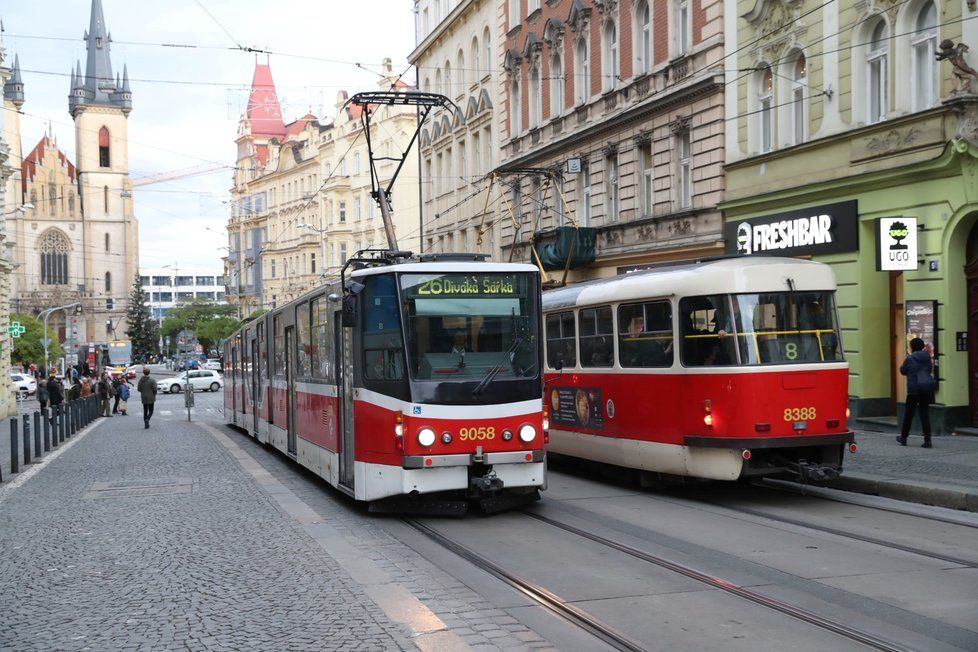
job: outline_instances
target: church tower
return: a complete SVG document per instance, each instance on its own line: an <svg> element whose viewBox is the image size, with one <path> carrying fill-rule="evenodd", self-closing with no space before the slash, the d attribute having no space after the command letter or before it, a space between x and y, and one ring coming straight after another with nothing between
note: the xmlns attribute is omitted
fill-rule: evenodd
<svg viewBox="0 0 978 652"><path fill-rule="evenodd" d="M133 211L132 185L129 175L127 118L132 109L132 95L125 65L122 76L113 75L110 53L111 36L106 27L101 0L92 0L89 30L83 35L87 45L87 59L84 74L79 61L71 75L69 110L75 125L77 184L81 200L84 261L84 277L78 283L85 297L84 306L85 332L90 343L125 338L125 312L129 293L138 269L138 224Z"/></svg>

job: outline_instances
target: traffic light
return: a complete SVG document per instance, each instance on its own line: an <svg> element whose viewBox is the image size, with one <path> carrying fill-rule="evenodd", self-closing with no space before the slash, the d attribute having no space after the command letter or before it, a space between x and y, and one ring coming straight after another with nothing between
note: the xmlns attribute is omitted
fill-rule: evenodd
<svg viewBox="0 0 978 652"><path fill-rule="evenodd" d="M107 300L106 298L106 309L111 311L114 307L114 302L112 298L108 298Z"/></svg>

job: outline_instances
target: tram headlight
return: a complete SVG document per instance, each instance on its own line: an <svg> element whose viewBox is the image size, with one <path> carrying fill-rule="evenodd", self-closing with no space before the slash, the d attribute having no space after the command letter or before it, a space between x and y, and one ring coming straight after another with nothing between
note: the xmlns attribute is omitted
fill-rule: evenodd
<svg viewBox="0 0 978 652"><path fill-rule="evenodd" d="M398 437L402 437L403 435L403 425L399 423L395 425L395 436Z"/></svg>
<svg viewBox="0 0 978 652"><path fill-rule="evenodd" d="M435 432L430 428L424 427L418 431L417 439L420 445L425 447L429 447L434 444L436 437Z"/></svg>
<svg viewBox="0 0 978 652"><path fill-rule="evenodd" d="M537 434L536 430L531 424L525 424L520 427L519 432L520 440L526 443L532 442L535 438Z"/></svg>

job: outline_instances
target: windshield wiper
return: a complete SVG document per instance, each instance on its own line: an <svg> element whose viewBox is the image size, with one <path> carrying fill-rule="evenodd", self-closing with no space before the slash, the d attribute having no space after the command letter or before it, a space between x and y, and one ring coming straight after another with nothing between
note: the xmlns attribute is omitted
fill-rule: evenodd
<svg viewBox="0 0 978 652"><path fill-rule="evenodd" d="M512 346L505 352L505 358L489 370L486 375L473 390L472 396L475 396L482 392L484 389L501 370L507 361L511 362L513 354L517 351L524 341L524 337L520 336L514 340Z"/></svg>

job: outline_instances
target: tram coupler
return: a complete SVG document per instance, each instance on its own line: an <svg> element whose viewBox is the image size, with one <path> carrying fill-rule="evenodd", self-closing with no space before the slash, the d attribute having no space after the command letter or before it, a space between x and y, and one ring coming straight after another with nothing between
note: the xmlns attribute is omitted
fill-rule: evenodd
<svg viewBox="0 0 978 652"><path fill-rule="evenodd" d="M470 478L470 492L480 496L500 492L504 487L503 480L490 471L484 476Z"/></svg>
<svg viewBox="0 0 978 652"><path fill-rule="evenodd" d="M834 468L807 462L803 460L789 466L789 470L797 474L802 482L824 482L838 478L840 474L838 470Z"/></svg>

